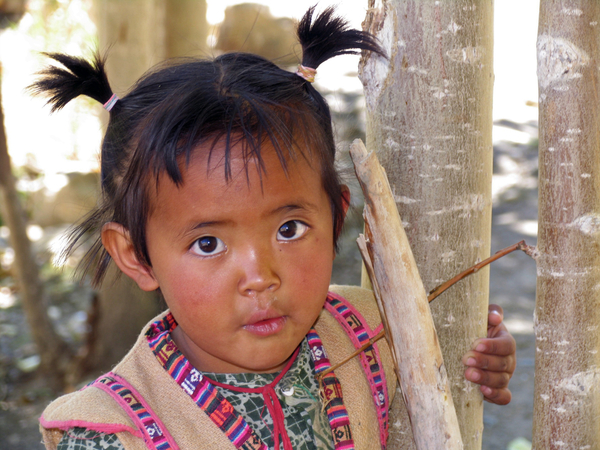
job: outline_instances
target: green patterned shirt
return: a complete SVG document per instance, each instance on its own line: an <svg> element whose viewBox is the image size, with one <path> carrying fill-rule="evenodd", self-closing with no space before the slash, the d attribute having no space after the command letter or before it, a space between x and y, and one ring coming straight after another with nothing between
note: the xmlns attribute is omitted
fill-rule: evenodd
<svg viewBox="0 0 600 450"><path fill-rule="evenodd" d="M101 433L83 428L73 428L66 432L57 447L57 450L124 450L123 446L115 434L111 434Z"/></svg>

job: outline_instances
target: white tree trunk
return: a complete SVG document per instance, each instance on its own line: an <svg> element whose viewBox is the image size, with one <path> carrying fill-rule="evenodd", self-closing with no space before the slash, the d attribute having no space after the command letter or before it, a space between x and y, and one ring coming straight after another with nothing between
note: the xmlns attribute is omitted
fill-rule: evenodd
<svg viewBox="0 0 600 450"><path fill-rule="evenodd" d="M370 0L364 27L379 38L390 59L369 55L362 61L360 74L365 88L367 112L367 148L376 152L387 173L426 290L430 291L462 270L489 256L491 223L493 38L493 2L470 0L423 1L411 0ZM475 339L486 335L489 271L483 271L459 283L432 304L432 311L450 381L465 449L481 449L483 397L476 386L465 380L461 358ZM392 425L392 448L411 448L410 425L404 417Z"/></svg>
<svg viewBox="0 0 600 450"><path fill-rule="evenodd" d="M165 11L164 0L94 0L94 19L98 29L99 48L101 52L108 52L107 73L114 91L119 94L126 92L141 75L155 64L163 60L166 54Z"/></svg>
<svg viewBox="0 0 600 450"><path fill-rule="evenodd" d="M536 345L533 447L538 450L563 449L600 449L600 160L600 96L598 92L600 56L600 3L596 1L547 1L541 2L537 48L540 116L539 151L539 219L535 327Z"/></svg>

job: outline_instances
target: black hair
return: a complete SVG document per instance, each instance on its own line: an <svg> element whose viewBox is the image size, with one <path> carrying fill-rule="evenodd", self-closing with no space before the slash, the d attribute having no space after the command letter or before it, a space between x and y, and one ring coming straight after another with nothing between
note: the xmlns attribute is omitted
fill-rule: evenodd
<svg viewBox="0 0 600 450"><path fill-rule="evenodd" d="M334 242L340 233L344 218L341 183L335 169L335 149L329 108L325 100L310 83L296 74L282 69L260 56L240 52L224 54L213 59L188 58L168 61L155 67L138 80L128 93L113 106L101 150L101 175L102 197L97 208L71 230L66 253L70 254L89 233L96 233L96 241L81 262L83 273L94 272L93 284L99 285L111 259L102 244L98 233L106 222L116 222L128 229L138 260L151 267L146 245L145 228L151 209L149 190L164 172L178 185L182 183L180 163L184 157L187 163L193 151L201 145L211 152L217 142L225 141L225 178L230 179L229 152L234 145L241 144L244 162L255 161L260 173L264 168L261 153L261 143L270 140L284 169L289 158L312 156L319 163L323 185L332 205ZM33 93L47 95L53 111L60 109L77 96L85 95L105 104L113 95L104 70L105 59L96 54L92 61L60 54L47 54L63 67L51 66L40 73L42 77L29 87ZM355 54L361 49L385 55L376 41L369 33L351 29L343 19L335 16L333 8L328 8L313 19L314 7L310 7L298 25L297 32L302 49L302 65L314 69L328 59L341 54Z"/></svg>

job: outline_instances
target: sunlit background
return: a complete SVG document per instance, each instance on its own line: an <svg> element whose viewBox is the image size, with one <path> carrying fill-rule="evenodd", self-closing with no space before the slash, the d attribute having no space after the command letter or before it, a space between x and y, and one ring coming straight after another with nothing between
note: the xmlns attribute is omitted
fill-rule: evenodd
<svg viewBox="0 0 600 450"><path fill-rule="evenodd" d="M97 152L101 135L100 115L104 114L93 102L75 101L59 114L50 117L49 109L43 107L44 101L30 97L23 89L33 81L33 74L42 68L46 61L39 53L43 51L59 51L71 54L88 56L96 46L95 27L89 16L91 0L58 0L62 4L43 26L40 22L44 0L30 0L29 5L31 12L26 14L17 27L4 31L0 36L0 58L3 68L3 98L11 157L16 166L30 165L45 171L44 183L49 190L58 190L67 181L59 174L71 171L85 171L97 167ZM504 0L495 2L495 24L494 63L495 77L494 100L494 120L507 119L520 123L537 120L537 109L534 105L537 101L537 90L535 44L537 29L538 0ZM346 56L325 63L319 70L317 83L330 90L360 90L362 86L356 75L358 57ZM285 16L298 19L314 1L302 0L292 1L265 0L256 2L266 6L274 16ZM338 3L338 11L356 27L360 27L365 14L367 0L344 0ZM223 20L225 7L241 2L234 0L208 0L207 20L214 27ZM494 139L525 141L530 137L526 133L495 126ZM37 184L26 189L38 189ZM320 7L330 4L322 1Z"/></svg>

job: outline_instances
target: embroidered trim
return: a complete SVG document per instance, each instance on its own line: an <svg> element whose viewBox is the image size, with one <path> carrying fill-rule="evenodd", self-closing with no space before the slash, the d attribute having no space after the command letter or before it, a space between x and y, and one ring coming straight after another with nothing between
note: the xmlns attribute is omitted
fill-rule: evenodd
<svg viewBox="0 0 600 450"><path fill-rule="evenodd" d="M138 392L122 378L111 372L107 373L85 387L93 386L106 392L114 398L129 415L142 433L144 441L149 448L157 450L179 450L179 448L170 435L160 420Z"/></svg>
<svg viewBox="0 0 600 450"><path fill-rule="evenodd" d="M380 357L377 345L373 344L360 354L361 363L370 386L380 427L380 437L382 449L386 448L389 429L389 419L388 415L389 401L385 376L379 363ZM342 297L329 291L325 307L336 319L346 331L354 346L358 349L376 334L371 331L366 321L359 312Z"/></svg>
<svg viewBox="0 0 600 450"><path fill-rule="evenodd" d="M209 417L238 449L249 450L268 450L268 448L240 415L236 413L233 407L217 390L203 374L194 368L178 349L170 337L170 331L177 324L169 312L163 319L152 324L147 334L148 342L152 351L165 370Z"/></svg>
<svg viewBox="0 0 600 450"><path fill-rule="evenodd" d="M343 402L342 388L333 371L321 378L322 386L320 392L323 397L322 401L332 429L332 435L335 450L346 450L354 448L350 427L348 414ZM320 338L314 329L311 329L307 335L307 340L315 367L316 374L327 369L331 366Z"/></svg>
<svg viewBox="0 0 600 450"><path fill-rule="evenodd" d="M84 428L107 434L115 434L121 432L129 432L134 436L143 439L143 435L137 428L133 428L125 425L117 424L108 424L79 420L68 420L64 421L60 420L46 420L42 414L39 420L40 423L43 428L50 429L54 428L66 431L76 427Z"/></svg>

